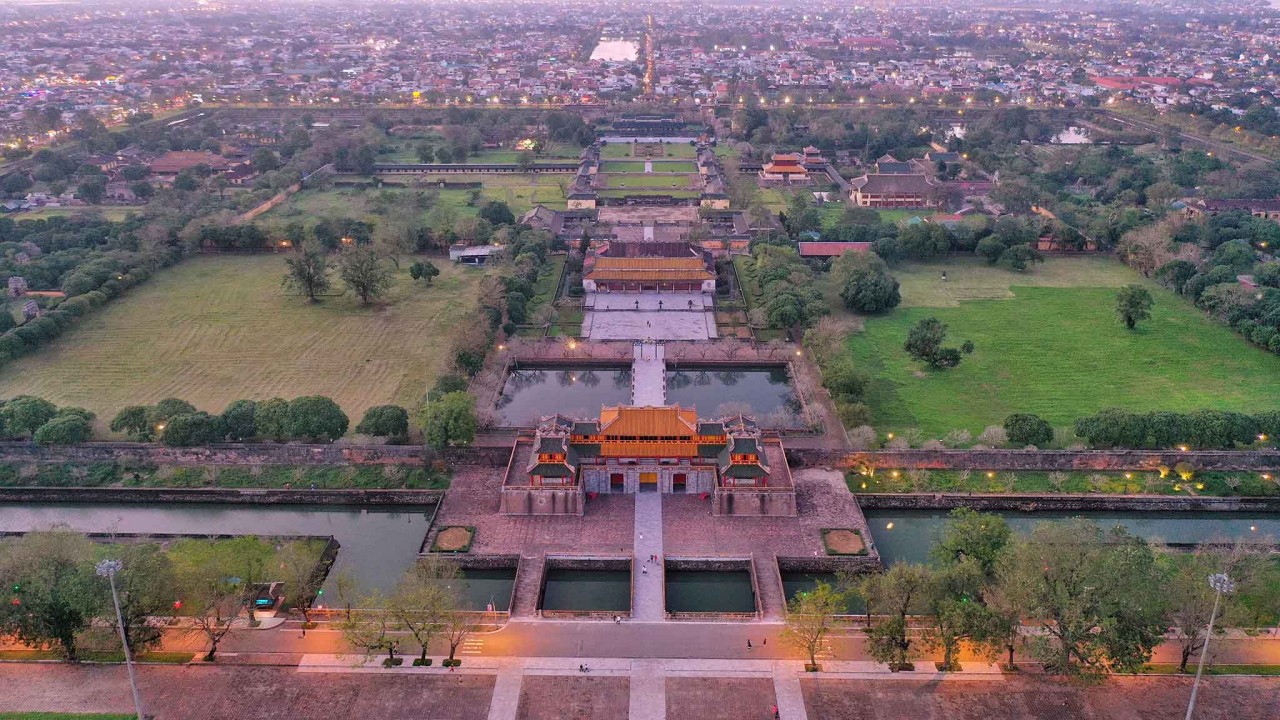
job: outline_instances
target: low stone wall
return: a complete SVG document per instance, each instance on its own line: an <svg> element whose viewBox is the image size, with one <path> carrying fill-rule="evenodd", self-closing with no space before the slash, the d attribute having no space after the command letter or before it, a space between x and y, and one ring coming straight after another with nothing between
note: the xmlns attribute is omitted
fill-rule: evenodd
<svg viewBox="0 0 1280 720"><path fill-rule="evenodd" d="M797 515L795 490L762 490L747 488L733 488L717 487L715 491L713 513L718 516L726 515L733 516L775 516L792 517Z"/></svg>
<svg viewBox="0 0 1280 720"><path fill-rule="evenodd" d="M905 494L871 493L860 494L856 496L862 510L947 510L962 507L983 511L1013 511L1036 512L1070 511L1203 512L1255 512L1280 513L1280 498L1247 498L1087 495L1042 495L1026 494L980 495L937 493Z"/></svg>
<svg viewBox="0 0 1280 720"><path fill-rule="evenodd" d="M540 617L554 619L593 620L612 621L616 618L632 618L635 606L634 558L629 555L547 555L543 564L543 569L538 586L537 612ZM588 610L542 610L547 575L552 569L571 570L605 570L626 571L629 579L629 597L628 608L624 611Z"/></svg>
<svg viewBox="0 0 1280 720"><path fill-rule="evenodd" d="M1172 467L1180 462L1189 462L1199 470L1218 471L1264 471L1280 469L1280 450L1228 451L1064 450L925 450L921 449L848 452L801 449L787 449L787 458L792 467L831 467L853 469L867 465L879 468L914 469L1057 471L1155 470L1161 466Z"/></svg>
<svg viewBox="0 0 1280 720"><path fill-rule="evenodd" d="M272 505L280 504L319 505L439 505L444 495L442 490L349 490L249 489L214 488L205 489L171 488L27 488L0 488L0 503L199 503Z"/></svg>
<svg viewBox="0 0 1280 720"><path fill-rule="evenodd" d="M779 572L823 573L828 572L878 572L881 568L880 560L873 556L823 556L776 557L776 563Z"/></svg>
<svg viewBox="0 0 1280 720"><path fill-rule="evenodd" d="M502 488L499 513L507 515L584 515L585 496L582 487L557 488L519 486Z"/></svg>
<svg viewBox="0 0 1280 720"><path fill-rule="evenodd" d="M91 464L112 462L157 465L269 466L274 465L305 466L340 465L419 465L427 460L427 452L422 445L362 445L330 444L324 445L257 443L225 444L189 448L171 447L152 443L98 442L64 446L48 446L27 442L0 442L0 463L54 463ZM511 445L456 448L440 459L451 465L503 467L511 456Z"/></svg>

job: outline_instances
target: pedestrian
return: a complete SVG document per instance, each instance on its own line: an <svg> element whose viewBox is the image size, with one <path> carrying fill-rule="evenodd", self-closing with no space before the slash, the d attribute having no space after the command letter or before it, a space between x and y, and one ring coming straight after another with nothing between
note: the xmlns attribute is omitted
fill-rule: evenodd
<svg viewBox="0 0 1280 720"><path fill-rule="evenodd" d="M750 639L747 639L746 644L747 649L750 651L753 647L751 642Z"/></svg>
<svg viewBox="0 0 1280 720"><path fill-rule="evenodd" d="M779 716L779 709L777 705L773 705L771 708L772 717L776 720L778 720Z"/></svg>
<svg viewBox="0 0 1280 720"><path fill-rule="evenodd" d="M642 575L647 575L648 573L647 565L643 567L642 568Z"/></svg>
<svg viewBox="0 0 1280 720"><path fill-rule="evenodd" d="M579 673L587 671L584 664L580 664L579 669Z"/></svg>
<svg viewBox="0 0 1280 720"><path fill-rule="evenodd" d="M620 616L619 615L615 615L614 620L615 624L620 624L621 620Z"/></svg>
<svg viewBox="0 0 1280 720"><path fill-rule="evenodd" d="M767 645L767 638L765 638L764 640L763 638L761 645L763 646Z"/></svg>

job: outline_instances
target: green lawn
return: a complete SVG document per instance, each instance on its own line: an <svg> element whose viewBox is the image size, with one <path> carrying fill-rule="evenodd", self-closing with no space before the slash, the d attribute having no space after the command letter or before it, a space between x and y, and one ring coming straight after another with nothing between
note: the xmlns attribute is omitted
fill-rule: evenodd
<svg viewBox="0 0 1280 720"><path fill-rule="evenodd" d="M151 403L166 397L181 397L212 413L238 398L259 399L317 394L332 396L356 424L367 406L392 402L413 406L446 368L451 338L477 300L477 291L485 270L459 266L438 258L433 260L442 273L430 287L410 279L404 261L386 303L364 307L335 280L334 295L314 304L284 292L280 284L285 271L283 254L240 256L200 256L167 270L81 321L53 343L0 369L0 398L33 393L60 404L83 406L98 414L100 426L125 405Z"/></svg>
<svg viewBox="0 0 1280 720"><path fill-rule="evenodd" d="M867 396L878 430L921 429L927 437L938 437L956 428L977 433L1015 411L1038 413L1057 427L1107 407L1183 411L1204 408L1256 411L1275 408L1280 401L1280 358L1251 346L1226 327L1210 321L1186 301L1144 280L1111 258L1055 259L1027 274L1014 274L968 261L894 269L902 283L903 305L886 316L866 319L864 332L850 336L849 347L853 357L875 377ZM911 360L901 348L911 324L933 315L949 325L951 345L973 340L977 351L952 370L930 370ZM1147 285L1156 299L1152 320L1127 332L1113 314L1115 286L1133 282ZM946 270L950 279L943 283L941 271Z"/></svg>
<svg viewBox="0 0 1280 720"><path fill-rule="evenodd" d="M1280 496L1280 484L1257 473L1200 472L1187 482L1172 473L1162 479L1157 471L1107 472L1090 472L1076 471L1057 473L1034 471L967 472L950 470L914 471L878 467L870 476L863 470L847 472L846 479L850 490L855 493L960 492L995 493L1055 493L1160 494L1174 496Z"/></svg>
<svg viewBox="0 0 1280 720"><path fill-rule="evenodd" d="M100 215L107 221L121 221L127 218L129 214L140 212L141 208L137 207L103 206L88 206L86 207L69 207L43 208L21 212L10 216L17 221L40 220L51 219L57 217L78 217L92 215Z"/></svg>
<svg viewBox="0 0 1280 720"><path fill-rule="evenodd" d="M602 158L607 159L630 158L632 156L630 143L608 143L603 146L601 152Z"/></svg>
<svg viewBox="0 0 1280 720"><path fill-rule="evenodd" d="M612 173L643 173L645 169L645 162L638 160L627 160L623 161L611 160L606 160L601 163L601 172Z"/></svg>
<svg viewBox="0 0 1280 720"><path fill-rule="evenodd" d="M686 175L670 175L625 173L623 174L610 174L606 176L607 185L610 189L637 188L687 189L691 187L692 176Z"/></svg>

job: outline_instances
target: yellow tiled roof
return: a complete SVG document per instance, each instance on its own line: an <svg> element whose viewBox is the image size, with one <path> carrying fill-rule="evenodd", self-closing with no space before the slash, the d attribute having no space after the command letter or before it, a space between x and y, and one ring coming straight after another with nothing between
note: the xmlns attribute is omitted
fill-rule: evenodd
<svg viewBox="0 0 1280 720"><path fill-rule="evenodd" d="M633 270L596 269L591 271L586 275L586 279L597 281L704 281L714 278L710 272L703 270Z"/></svg>
<svg viewBox="0 0 1280 720"><path fill-rule="evenodd" d="M639 437L666 437L695 435L697 430L697 414L695 409L683 409L676 405L663 407L641 407L625 406L607 407L602 410L600 418L600 434L608 436Z"/></svg>
<svg viewBox="0 0 1280 720"><path fill-rule="evenodd" d="M689 270L705 270L705 265L701 259L693 257L600 257L595 260L594 269L627 270L682 269Z"/></svg>

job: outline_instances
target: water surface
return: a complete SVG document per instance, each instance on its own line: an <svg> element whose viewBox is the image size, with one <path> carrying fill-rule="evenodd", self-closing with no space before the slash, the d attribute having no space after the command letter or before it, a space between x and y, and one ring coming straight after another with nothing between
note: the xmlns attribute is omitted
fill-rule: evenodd
<svg viewBox="0 0 1280 720"><path fill-rule="evenodd" d="M573 365L562 365L552 368L515 368L509 374L496 405L503 427L534 427L541 417L557 413L579 419L597 419L602 406L628 404L631 400L631 372L629 368Z"/></svg>
<svg viewBox="0 0 1280 720"><path fill-rule="evenodd" d="M625 570L588 570L549 568L546 574L543 596L540 608L544 610L601 611L628 612L631 604L630 573Z"/></svg>
<svg viewBox="0 0 1280 720"><path fill-rule="evenodd" d="M667 612L725 612L750 613L756 610L750 575L747 570L725 571L679 570L666 569L665 574Z"/></svg>

